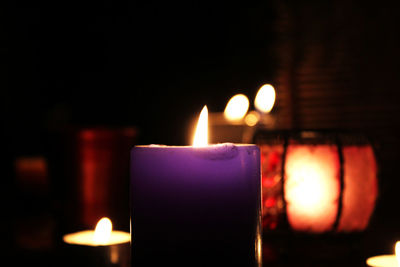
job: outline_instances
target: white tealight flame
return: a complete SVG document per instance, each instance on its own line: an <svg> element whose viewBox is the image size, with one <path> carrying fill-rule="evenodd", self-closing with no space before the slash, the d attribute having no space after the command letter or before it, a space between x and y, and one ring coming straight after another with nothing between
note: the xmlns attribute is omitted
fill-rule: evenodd
<svg viewBox="0 0 400 267"><path fill-rule="evenodd" d="M97 244L107 244L110 239L110 238L112 231L112 223L110 219L106 217L102 217L104 218L100 219L96 226L93 238L93 242L94 242Z"/></svg>
<svg viewBox="0 0 400 267"><path fill-rule="evenodd" d="M248 110L249 106L249 101L247 97L245 95L241 94L237 94L231 98L227 104L227 105L224 112L225 117L229 120L239 120L243 118L246 114Z"/></svg>
<svg viewBox="0 0 400 267"><path fill-rule="evenodd" d="M400 241L397 241L395 247L395 255L391 254L387 255L381 255L368 258L366 262L368 266L377 267L399 267L400 265Z"/></svg>
<svg viewBox="0 0 400 267"><path fill-rule="evenodd" d="M200 114L195 133L193 141L193 146L196 147L203 147L208 145L208 111L207 106L204 106Z"/></svg>
<svg viewBox="0 0 400 267"><path fill-rule="evenodd" d="M272 109L274 105L276 96L275 90L273 86L269 84L264 84L259 90L256 96L254 104L256 109L261 112L264 113L269 113Z"/></svg>

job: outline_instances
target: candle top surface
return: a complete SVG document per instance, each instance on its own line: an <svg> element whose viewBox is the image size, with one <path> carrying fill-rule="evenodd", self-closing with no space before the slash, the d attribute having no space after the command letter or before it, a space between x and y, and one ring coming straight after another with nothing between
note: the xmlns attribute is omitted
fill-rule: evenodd
<svg viewBox="0 0 400 267"><path fill-rule="evenodd" d="M94 231L92 230L85 230L87 231L82 231L74 233L64 235L63 237L63 241L69 244L79 245L94 246L107 246L120 244L130 242L131 238L129 233L121 231L112 231L110 238L106 243L102 243L100 244L94 241Z"/></svg>
<svg viewBox="0 0 400 267"><path fill-rule="evenodd" d="M243 144L224 143L220 144L207 145L203 147L183 146L171 146L159 145L135 146L132 150L132 154L141 153L147 153L152 154L154 151L158 154L176 154L192 156L199 158L207 159L212 160L228 160L236 157L238 154L243 153L250 155L255 151L259 151L258 146L253 144Z"/></svg>
<svg viewBox="0 0 400 267"><path fill-rule="evenodd" d="M396 256L392 254L393 255L384 255L376 256L369 258L368 258L366 262L368 266L377 267L397 267L399 266L398 263Z"/></svg>
<svg viewBox="0 0 400 267"><path fill-rule="evenodd" d="M182 146L166 145L157 144L143 145L136 145L135 148L174 148L183 149L192 148L197 149L218 148L235 147L233 146L242 147L255 147L258 145L252 144L246 144L226 143L219 143L217 144L208 144L207 146L201 147L195 147L191 145Z"/></svg>

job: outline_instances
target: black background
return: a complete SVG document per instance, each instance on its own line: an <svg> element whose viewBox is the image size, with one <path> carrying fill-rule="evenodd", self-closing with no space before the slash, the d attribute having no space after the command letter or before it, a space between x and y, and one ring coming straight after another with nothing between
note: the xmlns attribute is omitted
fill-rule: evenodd
<svg viewBox="0 0 400 267"><path fill-rule="evenodd" d="M188 3L184 5L160 3L141 4L127 1L81 2L56 3L43 1L38 3L28 3L15 5L11 13L10 49L11 59L9 87L4 99L11 128L22 139L26 139L26 130L30 132L30 140L24 144L30 146L39 139L43 130L70 125L135 125L143 130L142 136L146 141L155 143L186 144L187 125L192 117L199 112L206 103L211 111L223 111L226 102L233 94L242 92L254 96L260 85L270 80L272 64L268 54L268 45L273 37L270 28L273 15L269 2L248 8L241 5L207 5Z"/></svg>

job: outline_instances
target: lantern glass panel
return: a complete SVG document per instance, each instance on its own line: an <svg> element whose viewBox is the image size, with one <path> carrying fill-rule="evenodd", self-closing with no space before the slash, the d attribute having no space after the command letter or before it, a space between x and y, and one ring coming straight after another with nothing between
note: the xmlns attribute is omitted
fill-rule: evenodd
<svg viewBox="0 0 400 267"><path fill-rule="evenodd" d="M377 169L375 157L372 148L368 145L350 145L343 147L344 165L344 177L343 202L342 213L338 227L338 231L343 231L347 232L354 231L360 231L366 228L374 208L378 192L377 187Z"/></svg>
<svg viewBox="0 0 400 267"><path fill-rule="evenodd" d="M287 207L287 214L289 223L293 229L300 231L323 232L331 230L335 222L338 210L338 202L340 191L340 164L336 145L330 145L298 144L288 145L287 151L285 169L285 188L284 195Z"/></svg>
<svg viewBox="0 0 400 267"><path fill-rule="evenodd" d="M263 228L266 229L272 230L276 229L284 211L282 192L282 166L283 144L276 143L278 144L266 145L262 145L260 150L262 151L261 155L262 175L262 195L263 207L262 211L263 219Z"/></svg>

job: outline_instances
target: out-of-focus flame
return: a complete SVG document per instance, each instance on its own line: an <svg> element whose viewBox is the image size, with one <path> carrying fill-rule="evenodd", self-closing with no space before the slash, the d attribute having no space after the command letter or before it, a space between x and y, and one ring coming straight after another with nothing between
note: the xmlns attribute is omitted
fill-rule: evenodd
<svg viewBox="0 0 400 267"><path fill-rule="evenodd" d="M256 109L261 112L264 113L269 113L272 109L274 105L276 96L275 90L273 86L269 84L264 84L259 90L256 96L254 104Z"/></svg>
<svg viewBox="0 0 400 267"><path fill-rule="evenodd" d="M249 102L248 98L244 95L242 94L238 94L234 96L228 101L228 102L224 112L224 116L229 120L239 120L243 118L246 114L248 110L249 106Z"/></svg>
<svg viewBox="0 0 400 267"><path fill-rule="evenodd" d="M396 241L395 249L395 253L397 261L397 265L400 266L400 241L398 241L397 243Z"/></svg>
<svg viewBox="0 0 400 267"><path fill-rule="evenodd" d="M93 238L93 242L94 242L97 244L106 244L109 242L112 231L112 223L110 219L106 217L102 217L104 218L100 219L96 226Z"/></svg>
<svg viewBox="0 0 400 267"><path fill-rule="evenodd" d="M260 117L259 113L255 112L256 111L252 111L248 113L245 118L245 123L249 126L255 126L258 122L260 118Z"/></svg>
<svg viewBox="0 0 400 267"><path fill-rule="evenodd" d="M204 106L200 114L195 133L193 141L193 146L196 147L203 147L208 145L208 111L207 106Z"/></svg>

